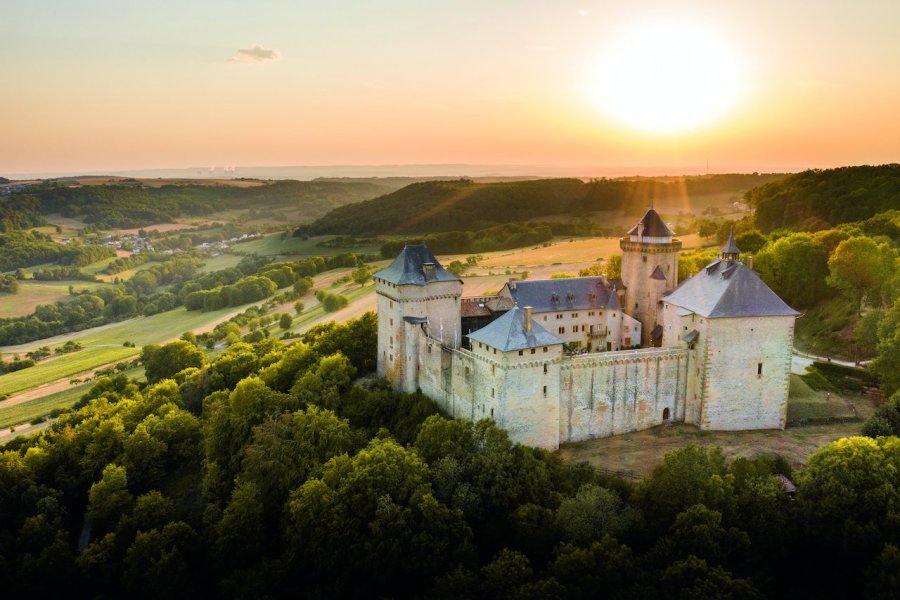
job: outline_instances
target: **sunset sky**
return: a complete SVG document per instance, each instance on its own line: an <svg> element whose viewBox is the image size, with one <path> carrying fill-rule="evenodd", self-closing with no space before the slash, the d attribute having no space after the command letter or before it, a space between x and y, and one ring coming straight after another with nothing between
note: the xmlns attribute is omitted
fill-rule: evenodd
<svg viewBox="0 0 900 600"><path fill-rule="evenodd" d="M545 167L601 168L686 167L710 163L710 170L783 170L900 161L900 2L877 0L756 0L752 2L528 1L245 1L0 0L3 28L0 38L0 133L0 175L106 172L134 169L225 166L456 163Z"/></svg>

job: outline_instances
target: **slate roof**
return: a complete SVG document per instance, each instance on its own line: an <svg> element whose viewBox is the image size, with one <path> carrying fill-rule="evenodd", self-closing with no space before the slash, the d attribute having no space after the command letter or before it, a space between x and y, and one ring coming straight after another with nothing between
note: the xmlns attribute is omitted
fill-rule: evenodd
<svg viewBox="0 0 900 600"><path fill-rule="evenodd" d="M653 272L651 273L650 278L652 279L665 281L666 277L660 265L657 265Z"/></svg>
<svg viewBox="0 0 900 600"><path fill-rule="evenodd" d="M406 245L402 251L388 267L375 273L374 277L382 279L396 285L424 285L436 281L460 281L459 278L445 270L430 251L426 245ZM424 263L434 263L434 277L426 281Z"/></svg>
<svg viewBox="0 0 900 600"><path fill-rule="evenodd" d="M617 288L613 286L610 293L609 298L605 306L606 310L620 310L621 308L618 299Z"/></svg>
<svg viewBox="0 0 900 600"><path fill-rule="evenodd" d="M526 334L524 326L524 310L519 307L515 307L486 326L466 336L471 340L476 341L505 352L558 344L562 344L562 340L551 334L532 318L532 331Z"/></svg>
<svg viewBox="0 0 900 600"><path fill-rule="evenodd" d="M461 317L491 317L494 313L507 311L513 307L513 302L508 298L499 296L489 298L479 297L465 297L461 298Z"/></svg>
<svg viewBox="0 0 900 600"><path fill-rule="evenodd" d="M668 227L657 212L651 207L640 221L627 233L630 235L639 235L640 226L643 223L643 230L640 235L650 237L669 237L674 236L674 232Z"/></svg>
<svg viewBox="0 0 900 600"><path fill-rule="evenodd" d="M739 261L719 259L709 264L697 274L683 282L664 297L664 301L708 318L729 317L778 316L796 316L800 314L785 303L762 281L756 273Z"/></svg>
<svg viewBox="0 0 900 600"><path fill-rule="evenodd" d="M729 236L725 246L720 250L724 254L731 254L738 255L742 252L740 250L736 245L734 235L734 230L733 225L730 230Z"/></svg>
<svg viewBox="0 0 900 600"><path fill-rule="evenodd" d="M536 313L569 310L602 309L606 307L610 294L611 286L604 277L595 276L559 279L516 281L514 286L507 283L503 292L509 295L519 307L531 306Z"/></svg>

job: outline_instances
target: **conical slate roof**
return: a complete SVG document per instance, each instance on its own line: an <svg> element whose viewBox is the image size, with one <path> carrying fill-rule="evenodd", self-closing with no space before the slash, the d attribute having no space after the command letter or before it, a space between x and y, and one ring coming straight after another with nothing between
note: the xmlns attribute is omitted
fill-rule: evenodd
<svg viewBox="0 0 900 600"><path fill-rule="evenodd" d="M547 331L532 318L531 332L526 333L524 323L525 310L515 307L486 326L468 335L470 339L505 352L558 344L562 344L561 340Z"/></svg>
<svg viewBox="0 0 900 600"><path fill-rule="evenodd" d="M797 316L801 314L791 308L770 289L759 277L756 273L739 261L716 260L692 277L686 280L664 297L664 301L708 318L772 316Z"/></svg>
<svg viewBox="0 0 900 600"><path fill-rule="evenodd" d="M445 270L430 251L426 245L406 245L394 261L386 268L375 273L374 277L382 279L396 285L423 285L437 281L460 281L459 278ZM426 278L425 266L426 262L434 265L433 276Z"/></svg>
<svg viewBox="0 0 900 600"><path fill-rule="evenodd" d="M722 247L721 251L723 255L739 255L741 251L736 245L734 235L734 230L733 225L730 230L729 236L727 241L724 247Z"/></svg>
<svg viewBox="0 0 900 600"><path fill-rule="evenodd" d="M649 237L670 237L674 236L674 232L668 227L657 212L651 207L640 221L627 233L630 235L639 235ZM643 225L643 229L641 231L641 225Z"/></svg>

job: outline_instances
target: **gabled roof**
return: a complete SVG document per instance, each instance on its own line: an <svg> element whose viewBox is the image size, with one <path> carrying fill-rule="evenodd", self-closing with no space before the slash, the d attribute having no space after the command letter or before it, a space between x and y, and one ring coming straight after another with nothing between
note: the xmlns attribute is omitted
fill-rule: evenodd
<svg viewBox="0 0 900 600"><path fill-rule="evenodd" d="M664 296L664 301L708 318L728 317L777 316L797 316L801 314L791 308L782 300L761 280L757 274L737 260L716 260Z"/></svg>
<svg viewBox="0 0 900 600"><path fill-rule="evenodd" d="M406 245L402 251L388 267L375 273L374 277L382 279L396 285L425 285L432 282L441 281L460 281L459 278L445 270L425 245ZM426 279L424 267L425 263L434 263L433 277Z"/></svg>
<svg viewBox="0 0 900 600"><path fill-rule="evenodd" d="M657 212L651 207L640 221L628 233L628 235L639 235L650 237L669 237L674 236L674 232L668 227ZM641 231L641 225L643 225L643 229Z"/></svg>
<svg viewBox="0 0 900 600"><path fill-rule="evenodd" d="M652 279L665 281L666 277L660 265L657 265L653 272L651 273L650 278Z"/></svg>
<svg viewBox="0 0 900 600"><path fill-rule="evenodd" d="M604 277L594 276L560 279L538 280L528 280L505 284L504 293L509 295L518 306L532 306L535 312L544 312L568 310L602 309L607 305L611 287Z"/></svg>
<svg viewBox="0 0 900 600"><path fill-rule="evenodd" d="M526 334L524 324L524 310L515 307L486 326L467 335L470 339L505 352L558 344L562 344L561 340L547 331L532 318L531 332Z"/></svg>

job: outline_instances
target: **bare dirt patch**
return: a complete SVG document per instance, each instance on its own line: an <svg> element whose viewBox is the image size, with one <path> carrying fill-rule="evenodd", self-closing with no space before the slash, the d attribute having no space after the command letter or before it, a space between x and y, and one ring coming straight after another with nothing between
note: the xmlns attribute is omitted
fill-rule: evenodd
<svg viewBox="0 0 900 600"><path fill-rule="evenodd" d="M704 446L720 446L727 458L732 460L739 457L751 458L763 455L778 454L787 460L792 467L801 467L816 449L837 439L860 434L861 423L848 423L790 428L783 431L773 430L738 432L704 432L691 425L683 424L664 425L640 432L561 445L559 455L567 461L576 462L585 461L600 469L628 473L640 478L649 475L655 466L661 463L666 452L692 444Z"/></svg>

